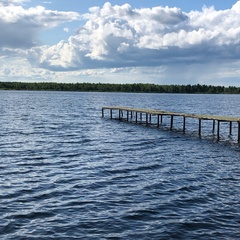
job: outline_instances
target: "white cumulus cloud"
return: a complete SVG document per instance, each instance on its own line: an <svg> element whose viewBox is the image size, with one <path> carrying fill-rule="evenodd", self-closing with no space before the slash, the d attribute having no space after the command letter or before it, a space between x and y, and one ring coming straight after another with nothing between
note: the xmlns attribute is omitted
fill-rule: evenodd
<svg viewBox="0 0 240 240"><path fill-rule="evenodd" d="M119 82L123 81L128 82L150 82L165 83L171 79L172 83L182 82L183 83L196 82L207 83L213 78L212 82L218 83L216 79L221 79L221 84L228 79L239 79L240 33L240 0L229 9L216 11L213 7L205 7L200 11L183 12L182 9L157 6L152 8L133 8L128 4L120 5L113 5L106 3L101 7L91 7L89 12L81 16L75 12L64 12L49 10L41 6L29 8L24 7L25 0L0 1L0 78L22 80L26 78L56 81L77 81L83 77L96 81ZM59 26L64 22L80 19L78 31L67 40L51 46L39 44L38 37L41 31ZM64 25L62 29L67 32L68 28Z"/></svg>
<svg viewBox="0 0 240 240"><path fill-rule="evenodd" d="M28 2L31 0L1 0L0 2L0 6L15 5L20 5L26 3L24 2Z"/></svg>
<svg viewBox="0 0 240 240"><path fill-rule="evenodd" d="M38 34L43 30L55 27L63 23L63 22L72 21L78 19L79 15L74 12L63 12L48 10L41 6L34 7L27 9L20 5L15 4L18 3L23 3L24 1L17 0L13 1L3 1L0 7L0 48L8 47L9 48L29 48L38 44ZM7 4L2 4L6 2Z"/></svg>
<svg viewBox="0 0 240 240"><path fill-rule="evenodd" d="M178 8L161 7L134 9L128 4L120 6L107 3L102 7L94 7L88 10L90 12L82 16L86 23L80 27L76 35L69 38L67 42L61 42L55 46L47 47L38 47L31 50L31 56L30 60L41 67L53 70L68 70L94 68L115 68L141 66L161 66L159 65L187 62L202 62L219 60L224 59L234 59L239 58L240 50L240 0L230 9L219 11L215 10L213 6L209 8L205 7L200 11L192 11L188 13L183 12Z"/></svg>

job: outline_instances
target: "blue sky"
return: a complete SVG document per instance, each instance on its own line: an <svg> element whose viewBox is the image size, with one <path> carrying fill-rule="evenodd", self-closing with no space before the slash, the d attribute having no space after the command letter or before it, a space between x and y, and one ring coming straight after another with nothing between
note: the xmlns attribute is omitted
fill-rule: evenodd
<svg viewBox="0 0 240 240"><path fill-rule="evenodd" d="M122 5L128 2L132 7L137 8L161 6L177 7L182 9L184 11L201 10L204 5L208 7L214 5L217 10L226 9L231 8L236 1L232 0L214 0L209 1L203 0L194 1L190 0L186 0L182 1L178 0L161 0L156 1L152 0L148 1L138 0L127 1L123 0L117 0L113 1L109 1L113 5ZM48 8L53 10L70 11L78 11L79 13L83 13L87 12L90 7L95 6L102 6L108 1L97 0L80 1L72 0L54 0L46 1L32 0L25 5L29 6L33 6L40 5L49 6Z"/></svg>
<svg viewBox="0 0 240 240"><path fill-rule="evenodd" d="M48 0L44 1L32 0L0 0L0 66L0 81L17 81L36 82L40 81L57 82L85 82L128 83L187 84L229 85L240 86L240 2L235 0L195 1L190 0L146 1L104 1Z"/></svg>

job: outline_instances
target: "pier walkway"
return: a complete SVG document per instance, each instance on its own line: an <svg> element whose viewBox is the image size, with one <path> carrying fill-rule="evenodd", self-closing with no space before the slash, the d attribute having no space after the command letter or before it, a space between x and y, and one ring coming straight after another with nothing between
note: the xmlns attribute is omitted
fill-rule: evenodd
<svg viewBox="0 0 240 240"><path fill-rule="evenodd" d="M237 139L239 145L240 143L240 118L223 116L206 115L198 114L181 113L164 111L158 110L144 109L132 108L117 106L109 106L107 107L102 107L102 117L106 116L105 115L105 110L109 110L110 118L113 119L113 114L117 115L116 119L129 121L134 118L135 123L141 122L147 124L145 125L151 124L152 116L157 116L157 127L161 126L163 120L163 116L170 116L170 130L172 130L174 122L174 117L182 117L183 121L182 129L185 134L186 127L186 119L191 118L198 119L198 134L201 138L202 130L202 121L205 120L212 121L212 133L215 134L215 127L217 121L217 139L220 140L220 123L225 122L229 123L229 135L232 135L232 123L236 122L238 126Z"/></svg>

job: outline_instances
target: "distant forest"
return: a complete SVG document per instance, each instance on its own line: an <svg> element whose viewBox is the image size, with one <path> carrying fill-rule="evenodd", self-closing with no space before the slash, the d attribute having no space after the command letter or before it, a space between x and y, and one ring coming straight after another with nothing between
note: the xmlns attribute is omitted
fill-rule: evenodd
<svg viewBox="0 0 240 240"><path fill-rule="evenodd" d="M168 85L146 84L141 83L127 84L116 84L94 83L64 83L42 82L33 83L17 82L0 82L0 90L22 90L45 91L68 91L91 92L124 92L147 93L195 93L218 94L240 94L240 88L232 86L228 87L221 86L203 85L198 84L194 85Z"/></svg>

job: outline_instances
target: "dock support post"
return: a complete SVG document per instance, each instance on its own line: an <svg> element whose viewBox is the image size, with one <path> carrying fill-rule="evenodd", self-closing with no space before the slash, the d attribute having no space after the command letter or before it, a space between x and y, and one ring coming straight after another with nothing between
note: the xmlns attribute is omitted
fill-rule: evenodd
<svg viewBox="0 0 240 240"><path fill-rule="evenodd" d="M146 125L148 125L148 113L146 113Z"/></svg>
<svg viewBox="0 0 240 240"><path fill-rule="evenodd" d="M136 111L135 121L137 124L138 118L138 112Z"/></svg>
<svg viewBox="0 0 240 240"><path fill-rule="evenodd" d="M121 110L119 108L119 120L121 120Z"/></svg>
<svg viewBox="0 0 240 240"><path fill-rule="evenodd" d="M158 115L157 120L157 126L159 129L160 123L160 118L159 120L160 115L158 113L157 117Z"/></svg>
<svg viewBox="0 0 240 240"><path fill-rule="evenodd" d="M230 124L229 135L232 135L232 122L230 120Z"/></svg>
<svg viewBox="0 0 240 240"><path fill-rule="evenodd" d="M240 144L240 121L238 121L238 144Z"/></svg>
<svg viewBox="0 0 240 240"><path fill-rule="evenodd" d="M150 112L149 121L150 125L151 124L152 116Z"/></svg>
<svg viewBox="0 0 240 240"><path fill-rule="evenodd" d="M201 119L199 119L199 129L198 134L201 139Z"/></svg>
<svg viewBox="0 0 240 240"><path fill-rule="evenodd" d="M184 115L183 120L183 133L185 133L186 125L186 117Z"/></svg>
<svg viewBox="0 0 240 240"><path fill-rule="evenodd" d="M217 135L217 139L219 142L220 138L220 121L218 119L218 124Z"/></svg>
<svg viewBox="0 0 240 240"><path fill-rule="evenodd" d="M129 121L129 111L127 111L127 121Z"/></svg>
<svg viewBox="0 0 240 240"><path fill-rule="evenodd" d="M213 125L212 132L214 135L215 131L215 120L213 120Z"/></svg>
<svg viewBox="0 0 240 240"><path fill-rule="evenodd" d="M102 108L102 119L104 116L104 108Z"/></svg>
<svg viewBox="0 0 240 240"><path fill-rule="evenodd" d="M171 117L170 130L174 129L173 128L173 115L171 115Z"/></svg>
<svg viewBox="0 0 240 240"><path fill-rule="evenodd" d="M112 109L110 109L110 117L112 120Z"/></svg>

